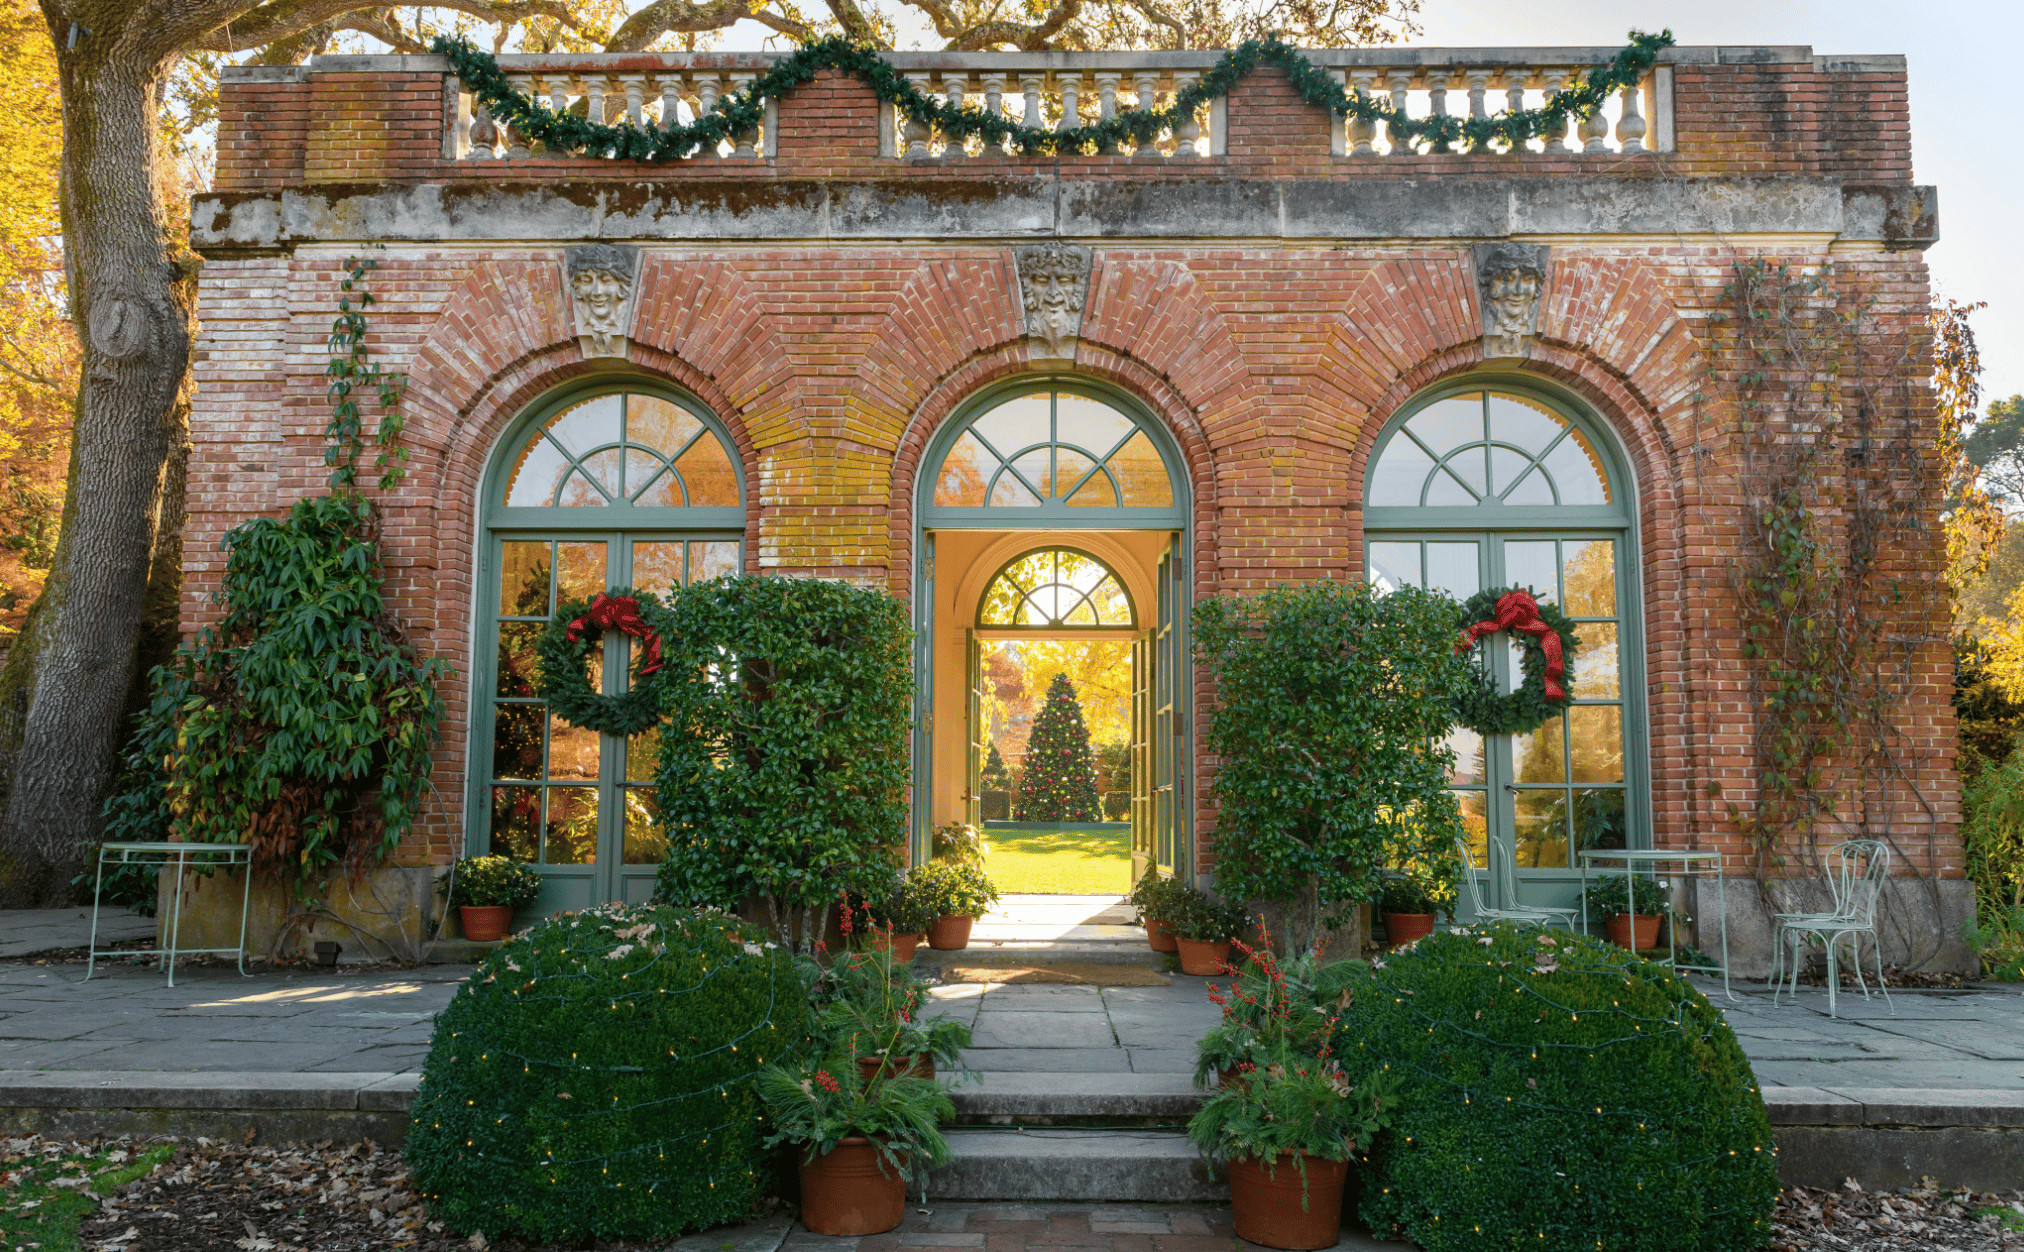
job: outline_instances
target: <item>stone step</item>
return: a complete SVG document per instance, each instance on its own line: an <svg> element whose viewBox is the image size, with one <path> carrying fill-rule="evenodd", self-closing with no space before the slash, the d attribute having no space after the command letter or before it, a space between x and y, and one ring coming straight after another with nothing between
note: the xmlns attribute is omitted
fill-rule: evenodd
<svg viewBox="0 0 2024 1252"><path fill-rule="evenodd" d="M932 1199L1190 1203L1227 1202L1228 1181L1214 1175L1193 1145L1177 1131L1044 1129L1034 1131L955 1129L946 1134L954 1160L931 1174L927 1191Z"/></svg>
<svg viewBox="0 0 2024 1252"><path fill-rule="evenodd" d="M937 974L949 965L1043 965L1069 963L1130 966L1164 970L1178 967L1174 956L1152 950L1141 938L1135 942L1032 942L974 943L968 948L955 951L938 951L924 946L917 948L911 964L917 975Z"/></svg>
<svg viewBox="0 0 2024 1252"><path fill-rule="evenodd" d="M966 1127L1061 1126L1133 1126L1181 1128L1208 1096L1194 1087L1189 1074L1074 1073L990 1071L949 1091L956 1108L956 1125Z"/></svg>

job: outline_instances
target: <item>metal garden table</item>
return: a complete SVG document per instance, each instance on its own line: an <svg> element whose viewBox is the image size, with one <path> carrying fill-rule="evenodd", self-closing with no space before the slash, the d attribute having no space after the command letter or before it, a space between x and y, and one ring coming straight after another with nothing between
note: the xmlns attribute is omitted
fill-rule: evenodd
<svg viewBox="0 0 2024 1252"><path fill-rule="evenodd" d="M1681 966L1677 962L1677 927L1668 925L1668 951L1675 968L1721 975L1725 994L1732 1002L1739 999L1730 987L1726 926L1725 876L1720 852L1652 849L1584 849L1578 853L1581 873L1583 917L1587 916L1587 888L1589 871L1593 865L1599 873L1605 872L1596 862L1620 861L1627 880L1627 897L1634 913L1634 893L1638 866L1649 866L1656 872L1665 863L1679 864L1678 876L1685 878L1712 876L1717 884L1721 958L1718 966L1698 965Z"/></svg>
<svg viewBox="0 0 2024 1252"><path fill-rule="evenodd" d="M252 977L244 970L244 951L250 899L252 845L142 841L138 842L109 842L100 846L94 893L91 937L85 982L93 975L96 955L122 955L117 949L97 950L96 934L103 877L107 865L156 865L164 869L173 865L175 872L174 888L170 895L170 915L166 932L166 948L160 952L162 967L167 970L169 988L174 986L174 962L178 955L235 953L241 977ZM183 879L186 868L202 871L245 866L239 941L237 948L179 949L178 944Z"/></svg>

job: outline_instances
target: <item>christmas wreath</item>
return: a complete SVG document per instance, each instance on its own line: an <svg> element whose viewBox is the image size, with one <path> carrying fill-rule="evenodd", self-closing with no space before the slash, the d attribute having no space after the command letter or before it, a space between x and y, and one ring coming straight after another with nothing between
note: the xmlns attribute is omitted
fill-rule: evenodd
<svg viewBox="0 0 2024 1252"><path fill-rule="evenodd" d="M539 665L538 694L547 701L550 711L568 724L628 738L655 725L661 718L658 684L648 680L665 668L659 635L641 616L641 601L657 611L661 606L651 594L620 587L586 602L579 599L561 603L554 619L535 644ZM593 689L586 674L586 657L608 629L616 629L643 641L635 656L631 683L624 695L604 696Z"/></svg>
<svg viewBox="0 0 2024 1252"><path fill-rule="evenodd" d="M1526 734L1557 715L1570 699L1563 681L1579 643L1573 622L1553 604L1542 605L1527 589L1497 588L1478 593L1463 605L1459 621L1461 637L1456 650L1471 648L1481 637L1509 630L1520 643L1524 683L1510 694L1498 694L1491 671L1478 658L1475 687L1456 702L1456 721L1485 735Z"/></svg>

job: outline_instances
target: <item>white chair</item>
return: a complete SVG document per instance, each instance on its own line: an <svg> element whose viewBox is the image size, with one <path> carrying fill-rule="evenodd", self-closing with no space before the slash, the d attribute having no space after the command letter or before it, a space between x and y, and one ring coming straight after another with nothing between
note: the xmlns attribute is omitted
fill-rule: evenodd
<svg viewBox="0 0 2024 1252"><path fill-rule="evenodd" d="M1477 880L1467 839L1458 835L1456 845L1463 869L1462 875L1476 916L1480 919L1513 921L1541 926L1562 925L1571 931L1580 910L1515 904L1510 908L1495 909L1485 906L1481 887ZM1517 901L1515 875L1507 859L1502 868L1502 897L1511 901ZM1485 842L1491 866L1490 873L1498 867L1499 859L1495 846Z"/></svg>
<svg viewBox="0 0 2024 1252"><path fill-rule="evenodd" d="M1865 1000L1870 997L1860 966L1860 935L1867 933L1873 942L1879 987L1892 1017L1896 1013L1884 981L1880 940L1876 925L1877 907L1891 857L1889 846L1877 840L1848 840L1827 853L1827 879L1833 895L1833 910L1828 913L1791 913L1774 915L1774 962L1770 979L1775 1007L1780 994L1779 981L1788 943L1792 946L1788 989L1796 1005L1800 940L1816 938L1825 943L1827 960L1827 989L1830 1017L1837 1016L1838 969L1837 948L1845 937L1851 944L1855 975Z"/></svg>

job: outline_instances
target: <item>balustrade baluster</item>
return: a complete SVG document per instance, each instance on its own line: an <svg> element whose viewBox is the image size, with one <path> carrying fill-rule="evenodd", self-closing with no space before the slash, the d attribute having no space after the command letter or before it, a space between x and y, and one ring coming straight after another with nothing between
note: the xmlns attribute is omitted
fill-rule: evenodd
<svg viewBox="0 0 2024 1252"><path fill-rule="evenodd" d="M907 141L905 155L908 160L928 159L931 155L927 143L931 128L925 121L907 113L904 118L904 136ZM925 73L909 73L904 75L912 85L924 95L929 94L930 76Z"/></svg>
<svg viewBox="0 0 2024 1252"><path fill-rule="evenodd" d="M1647 125L1640 111L1641 85L1633 85L1622 90L1622 113L1615 131L1620 149L1625 155L1646 152L1643 140L1647 132Z"/></svg>
<svg viewBox="0 0 2024 1252"><path fill-rule="evenodd" d="M472 112L469 134L470 146L469 160L489 160L498 158L495 147L498 137L498 128L493 121L489 112L483 105L477 105Z"/></svg>
<svg viewBox="0 0 2024 1252"><path fill-rule="evenodd" d="M1198 143L1200 136L1200 127L1194 112L1190 111L1180 118L1175 128L1175 146L1171 160L1191 160L1199 157ZM1175 71L1174 76L1174 91L1176 100L1198 81L1199 75L1196 71Z"/></svg>
<svg viewBox="0 0 2024 1252"><path fill-rule="evenodd" d="M1377 154L1372 142L1377 132L1376 122L1359 115L1353 114L1347 119L1346 139L1351 143L1348 156L1372 156ZM1366 69L1352 70L1349 76L1353 88L1352 95L1360 95L1367 99L1374 99L1376 82L1379 76L1377 71Z"/></svg>
<svg viewBox="0 0 2024 1252"><path fill-rule="evenodd" d="M1565 142L1570 129L1566 118L1562 117L1548 126L1542 151L1552 154L1566 153L1572 151ZM1542 76L1544 91L1544 103L1550 105L1562 92L1567 79L1567 72L1557 69L1547 69Z"/></svg>
<svg viewBox="0 0 2024 1252"><path fill-rule="evenodd" d="M606 78L585 76L582 81L585 102L586 106L585 115L587 121L596 125L603 125L606 121L604 101L609 85Z"/></svg>
<svg viewBox="0 0 2024 1252"><path fill-rule="evenodd" d="M626 122L636 129L643 128L646 76L639 74L619 76L618 80L624 90L626 102Z"/></svg>
<svg viewBox="0 0 2024 1252"><path fill-rule="evenodd" d="M1394 71L1387 78L1390 102L1397 114L1402 116L1406 114L1407 97L1414 75L1409 71ZM1410 144L1399 135L1395 126L1389 122L1385 125L1391 157L1400 157L1414 155Z"/></svg>
<svg viewBox="0 0 2024 1252"><path fill-rule="evenodd" d="M531 154L525 136L518 131L509 128L507 136L508 146L507 159L527 159ZM537 89L534 79L530 76L510 76L509 81L515 92L522 97L530 100L534 99Z"/></svg>
<svg viewBox="0 0 2024 1252"><path fill-rule="evenodd" d="M735 132L734 137L736 146L732 154L733 158L755 158L757 154L755 144L757 137L757 125L749 125ZM757 74L746 72L735 72L730 75L731 89L734 94L742 92L756 78Z"/></svg>
<svg viewBox="0 0 2024 1252"><path fill-rule="evenodd" d="M1466 72L1470 105L1470 118L1475 121L1488 121L1486 98L1491 71L1487 69L1473 69ZM1473 153L1490 151L1488 141L1471 144L1468 150Z"/></svg>
<svg viewBox="0 0 2024 1252"><path fill-rule="evenodd" d="M1077 129L1081 124L1078 99L1080 83L1079 73L1057 77L1061 100L1062 113L1056 129L1061 132ZM1079 147L1074 154L1057 152L1058 155L1079 155Z"/></svg>
<svg viewBox="0 0 2024 1252"><path fill-rule="evenodd" d="M1450 81L1453 76L1451 72L1443 70L1430 73L1428 77L1430 102L1430 115L1434 117L1448 117L1446 98ZM1454 151L1452 144L1446 137L1435 139L1430 151L1437 153L1450 153Z"/></svg>
<svg viewBox="0 0 2024 1252"><path fill-rule="evenodd" d="M1044 76L1036 75L1028 76L1022 75L1020 83L1023 100L1022 124L1028 127L1037 128L1043 126L1042 101L1042 93L1045 83Z"/></svg>
<svg viewBox="0 0 2024 1252"><path fill-rule="evenodd" d="M1116 115L1116 91L1121 74L1117 72L1097 72L1095 76L1099 94L1099 120L1105 122L1113 120ZM1105 155L1117 155L1121 149L1114 140L1105 140L1099 144L1099 153Z"/></svg>
<svg viewBox="0 0 2024 1252"><path fill-rule="evenodd" d="M944 86L946 102L951 109L960 111L967 104L968 90L967 76L944 73ZM944 146L942 156L945 161L954 162L963 160L967 154L964 140L957 134L950 132L944 135Z"/></svg>
<svg viewBox="0 0 2024 1252"><path fill-rule="evenodd" d="M1149 115L1157 112L1158 73L1152 70L1139 70L1134 77L1134 110ZM1134 158L1139 159L1157 160L1163 159L1157 148L1158 135L1154 133L1134 145Z"/></svg>
<svg viewBox="0 0 2024 1252"><path fill-rule="evenodd" d="M696 116L699 120L716 111L720 88L719 76L714 73L703 73L696 76L696 89L697 93ZM703 146L696 155L717 160L722 154L718 144L712 143Z"/></svg>
<svg viewBox="0 0 2024 1252"><path fill-rule="evenodd" d="M985 102L984 111L995 119L1004 119L1003 99L1005 80L1003 74L987 74L983 80ZM1005 147L1004 141L987 141L983 145L983 154L991 154L994 150L999 154L1003 154Z"/></svg>
<svg viewBox="0 0 2024 1252"><path fill-rule="evenodd" d="M681 81L679 75L663 75L658 80L661 96L661 108L660 127L664 132L676 130L679 125L679 108Z"/></svg>
<svg viewBox="0 0 2024 1252"><path fill-rule="evenodd" d="M1583 144L1582 151L1587 154L1606 153L1610 151L1607 141L1609 130L1609 121L1599 107L1593 114L1583 120L1579 132Z"/></svg>
<svg viewBox="0 0 2024 1252"><path fill-rule="evenodd" d="M1525 85L1530 71L1519 69L1507 69L1504 74L1506 101L1505 112L1515 115L1524 111ZM1528 144L1518 141L1510 141L1508 152L1514 154L1529 152Z"/></svg>

